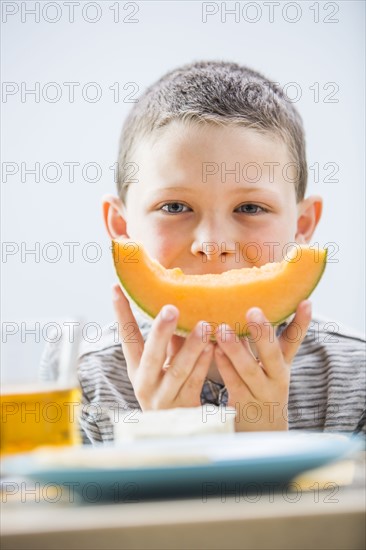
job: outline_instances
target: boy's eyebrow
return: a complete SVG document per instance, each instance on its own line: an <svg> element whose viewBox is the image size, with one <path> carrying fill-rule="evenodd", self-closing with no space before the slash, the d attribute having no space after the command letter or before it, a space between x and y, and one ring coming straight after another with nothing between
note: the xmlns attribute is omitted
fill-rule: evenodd
<svg viewBox="0 0 366 550"><path fill-rule="evenodd" d="M228 190L232 195L237 194L242 194L243 192L248 193L261 193L271 195L277 198L278 193L264 187L246 187L242 187L233 189L234 190ZM178 186L170 186L162 188L153 191L153 195L163 193L167 191L184 191L190 193L195 193L201 189L198 186L194 188L190 187ZM224 181L222 185L225 185Z"/></svg>
<svg viewBox="0 0 366 550"><path fill-rule="evenodd" d="M165 187L155 190L154 192L155 194L160 193L167 191L186 191L190 192L191 191L195 191L195 189L190 187L178 186L167 186L169 187Z"/></svg>

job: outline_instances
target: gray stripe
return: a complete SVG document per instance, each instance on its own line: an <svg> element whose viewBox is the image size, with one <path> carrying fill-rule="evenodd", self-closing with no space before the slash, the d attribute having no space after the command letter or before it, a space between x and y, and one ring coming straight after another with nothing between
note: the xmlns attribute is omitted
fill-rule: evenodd
<svg viewBox="0 0 366 550"><path fill-rule="evenodd" d="M351 431L355 430L365 408L366 397L365 354L365 339L348 331L332 332L332 324L327 325L330 330L325 329L322 321L313 319L313 323L319 322L319 329L314 327L309 330L294 360L291 370L291 378L288 404L290 429L306 429L330 431ZM107 326L103 331L101 341L88 349L84 349L79 362L79 378L83 393L83 404L107 408L117 404L127 409L139 407L129 378L121 344L114 343L115 336ZM80 420L84 442L112 441L113 437L113 427L108 417L101 415L96 419L85 411ZM57 377L59 350L57 344L47 344L42 357L39 372L40 380L53 380ZM201 393L201 403L224 404L227 394L226 390L220 391L223 386L207 380ZM138 315L137 320L145 341L151 325ZM299 410L302 416L297 417Z"/></svg>

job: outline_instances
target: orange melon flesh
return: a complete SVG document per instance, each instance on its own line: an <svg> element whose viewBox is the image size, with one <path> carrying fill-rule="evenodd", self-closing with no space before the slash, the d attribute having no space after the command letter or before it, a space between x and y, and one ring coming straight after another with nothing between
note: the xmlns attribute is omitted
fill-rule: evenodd
<svg viewBox="0 0 366 550"><path fill-rule="evenodd" d="M155 318L164 305L173 303L180 311L176 333L184 336L191 332L197 323L202 320L216 327L222 323L227 323L240 337L249 333L245 318L246 312L252 307L260 307L267 319L274 325L279 324L296 311L297 305L309 296L318 283L325 269L327 250L315 251L303 245L288 253L287 259L277 263L268 263L258 268L254 267L229 270L220 274L187 275L179 268L167 269L148 255L142 244L122 237L112 242L114 263L119 280L126 293L141 311L151 318ZM213 330L206 334L214 339Z"/></svg>

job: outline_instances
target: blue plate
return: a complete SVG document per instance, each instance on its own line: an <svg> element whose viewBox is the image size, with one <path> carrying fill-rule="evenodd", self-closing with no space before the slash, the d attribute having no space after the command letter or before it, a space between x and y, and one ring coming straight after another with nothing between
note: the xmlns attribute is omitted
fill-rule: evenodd
<svg viewBox="0 0 366 550"><path fill-rule="evenodd" d="M89 503L102 501L135 502L146 499L199 496L205 499L214 496L280 490L296 476L302 472L348 456L363 448L363 439L338 434L298 432L273 432L225 434L133 441L111 445L73 447L56 450L45 449L4 459L3 470L8 478L22 476L46 484L56 484L79 495L84 502Z"/></svg>

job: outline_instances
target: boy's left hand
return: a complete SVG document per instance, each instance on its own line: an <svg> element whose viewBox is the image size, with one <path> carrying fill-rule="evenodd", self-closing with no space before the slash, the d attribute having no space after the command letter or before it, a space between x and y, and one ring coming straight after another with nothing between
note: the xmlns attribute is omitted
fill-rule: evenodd
<svg viewBox="0 0 366 550"><path fill-rule="evenodd" d="M278 339L275 333L275 329L264 316L261 310L257 308L250 309L246 315L247 322L252 324L251 337L256 346L258 359L252 353L247 339L240 339L228 325L220 325L216 331L215 362L228 391L228 406L236 407L236 431L261 431L288 430L288 402L291 364L298 349L306 334L311 318L311 301L305 300L299 304L295 317Z"/></svg>

